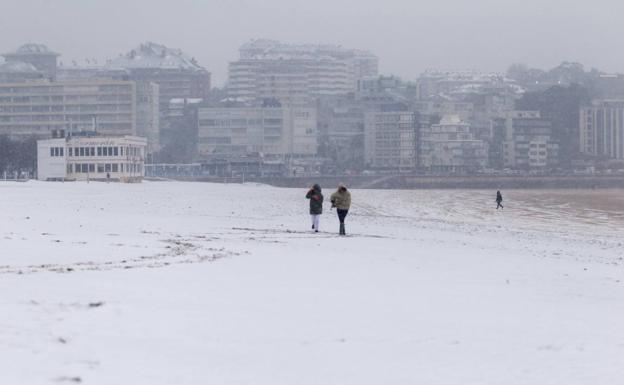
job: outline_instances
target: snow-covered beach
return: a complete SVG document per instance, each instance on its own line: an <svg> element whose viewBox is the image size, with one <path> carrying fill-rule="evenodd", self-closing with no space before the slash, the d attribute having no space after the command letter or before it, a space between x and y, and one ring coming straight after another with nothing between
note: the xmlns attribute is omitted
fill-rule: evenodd
<svg viewBox="0 0 624 385"><path fill-rule="evenodd" d="M253 185L152 182L140 184L0 182L0 384L8 384L264 384L618 384L624 376L624 240L624 193L620 190L505 191L505 210L495 210L494 191L423 191L355 190L347 225L348 237L337 237L338 221L326 203L319 234L311 233L305 190Z"/></svg>

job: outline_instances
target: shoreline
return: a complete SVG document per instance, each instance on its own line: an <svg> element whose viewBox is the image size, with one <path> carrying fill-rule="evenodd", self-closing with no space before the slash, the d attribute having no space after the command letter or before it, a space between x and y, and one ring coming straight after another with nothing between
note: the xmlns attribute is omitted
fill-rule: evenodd
<svg viewBox="0 0 624 385"><path fill-rule="evenodd" d="M404 175L393 175L391 176L316 176L267 178L219 177L190 177L154 178L146 177L145 180L171 180L193 182L234 183L260 183L277 187L300 188L306 188L316 183L326 186L333 186L343 182L352 188L361 189L456 189L599 189L624 188L624 175L604 175L596 176L581 175L559 176L426 176Z"/></svg>

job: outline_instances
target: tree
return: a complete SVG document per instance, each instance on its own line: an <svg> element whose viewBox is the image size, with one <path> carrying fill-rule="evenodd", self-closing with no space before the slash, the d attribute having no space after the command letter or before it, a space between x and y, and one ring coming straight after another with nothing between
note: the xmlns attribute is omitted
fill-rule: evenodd
<svg viewBox="0 0 624 385"><path fill-rule="evenodd" d="M540 111L541 117L551 120L553 135L553 139L559 142L560 148L560 158L562 166L569 166L572 159L578 155L579 149L579 120L580 108L590 101L590 96L588 91L585 87L578 84L573 84L567 87L557 86L551 87L543 91L538 91L526 93L516 103L516 110L535 110Z"/></svg>

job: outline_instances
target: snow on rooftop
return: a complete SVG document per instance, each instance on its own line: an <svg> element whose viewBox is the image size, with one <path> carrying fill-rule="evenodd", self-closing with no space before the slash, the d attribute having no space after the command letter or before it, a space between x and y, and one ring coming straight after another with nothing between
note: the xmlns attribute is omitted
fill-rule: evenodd
<svg viewBox="0 0 624 385"><path fill-rule="evenodd" d="M466 124L466 123L462 121L458 115L448 114L450 115L444 115L441 119L439 124L442 125L455 125Z"/></svg>
<svg viewBox="0 0 624 385"><path fill-rule="evenodd" d="M276 40L262 39L255 39L245 43L239 48L241 58L266 59L290 59L295 58L299 59L316 58L320 56L333 59L340 57L344 58L348 57L377 58L374 54L368 51L355 49L349 49L338 45L320 44L288 44Z"/></svg>
<svg viewBox="0 0 624 385"><path fill-rule="evenodd" d="M28 43L21 46L14 52L9 53L9 55L15 55L38 54L47 54L58 55L58 54L50 50L47 46L43 44L32 43Z"/></svg>
<svg viewBox="0 0 624 385"><path fill-rule="evenodd" d="M0 63L0 73L35 73L39 71L31 64L17 61L10 61L8 62L4 62Z"/></svg>
<svg viewBox="0 0 624 385"><path fill-rule="evenodd" d="M157 43L148 42L140 45L124 55L110 61L107 65L108 68L141 69L152 68L163 69L204 70L195 60L178 49L173 49Z"/></svg>

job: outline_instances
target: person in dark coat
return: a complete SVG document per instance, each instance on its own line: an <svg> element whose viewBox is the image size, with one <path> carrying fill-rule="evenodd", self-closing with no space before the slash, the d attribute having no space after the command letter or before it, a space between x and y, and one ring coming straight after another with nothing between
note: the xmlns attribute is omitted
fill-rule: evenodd
<svg viewBox="0 0 624 385"><path fill-rule="evenodd" d="M346 235L345 226L344 222L351 204L351 195L347 188L344 184L340 184L336 192L331 195L331 199L332 207L336 207L339 220L340 224L339 233L341 235Z"/></svg>
<svg viewBox="0 0 624 385"><path fill-rule="evenodd" d="M504 206L502 204L503 199L502 195L500 191L497 191L496 195L497 209L502 208L504 209Z"/></svg>
<svg viewBox="0 0 624 385"><path fill-rule="evenodd" d="M323 202L324 196L323 198L322 191L320 185L316 184L307 192L306 197L310 202L310 213L312 221L312 229L316 232L320 231L319 230L320 215L322 214Z"/></svg>

